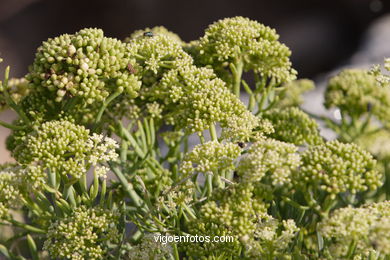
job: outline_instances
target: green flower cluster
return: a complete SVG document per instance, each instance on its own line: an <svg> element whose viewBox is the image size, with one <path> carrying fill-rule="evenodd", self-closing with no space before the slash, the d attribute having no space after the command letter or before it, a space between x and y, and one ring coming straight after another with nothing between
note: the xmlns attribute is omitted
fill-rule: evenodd
<svg viewBox="0 0 390 260"><path fill-rule="evenodd" d="M117 229L118 219L112 211L100 208L86 208L85 206L81 206L74 209L70 215L61 219L55 221L49 228L43 248L48 252L52 258L69 259L73 260L96 259L106 259L107 250L107 246L103 246L109 243L115 242L119 239L119 234Z"/></svg>
<svg viewBox="0 0 390 260"><path fill-rule="evenodd" d="M275 257L279 259L289 259L290 254L284 252L289 246L293 240L296 236L300 229L296 226L295 221L291 219L279 221L271 216L267 214L262 217L261 222L257 226L258 229L255 234L255 240L248 240L246 246L247 255L252 259L262 259L267 256L270 258ZM241 240L245 241L246 237Z"/></svg>
<svg viewBox="0 0 390 260"><path fill-rule="evenodd" d="M346 257L351 247L355 247L354 254L359 255L366 255L371 251L376 251L384 255L390 254L390 201L384 201L384 202L369 204L359 208L354 208L350 207L338 209L328 218L319 223L319 229L322 234L331 244L330 250L333 257L337 258Z"/></svg>
<svg viewBox="0 0 390 260"><path fill-rule="evenodd" d="M214 236L234 236L234 241L230 243L200 243L182 246L190 256L205 258L220 257L237 259L241 257L260 258L280 255L286 249L297 231L294 221L290 220L283 222L282 227L279 222L266 213L266 206L258 196L254 186L250 183L231 186L227 189L219 190L214 194L212 199L202 206L200 210L200 215L198 219L192 221L189 227L192 234Z"/></svg>
<svg viewBox="0 0 390 260"><path fill-rule="evenodd" d="M229 116L223 126L221 137L223 139L232 141L249 142L247 141L259 140L263 139L265 134L270 134L274 132L274 128L270 121L266 119L262 119L253 115L250 111L246 111L241 114L233 115Z"/></svg>
<svg viewBox="0 0 390 260"><path fill-rule="evenodd" d="M0 166L1 170L0 173L0 219L5 219L9 216L8 214L10 209L17 209L21 207L25 202L25 195L32 193L36 191L38 192L42 190L44 184L46 184L46 177L48 176L37 167L32 165L24 166L14 163L7 163Z"/></svg>
<svg viewBox="0 0 390 260"><path fill-rule="evenodd" d="M319 132L319 127L316 121L310 117L300 109L296 107L289 107L282 109L273 109L266 112L262 114L262 117L270 121L275 130L270 136L275 139L298 145L310 145L321 144L323 140Z"/></svg>
<svg viewBox="0 0 390 260"><path fill-rule="evenodd" d="M291 178L292 172L296 170L300 164L300 157L297 153L297 147L291 144L271 139L266 139L253 143L246 153L241 159L236 170L238 175L241 177L241 182L248 183L258 182L262 180L275 186L279 185L288 184L291 182Z"/></svg>
<svg viewBox="0 0 390 260"><path fill-rule="evenodd" d="M196 192L195 187L195 183L190 180L188 180L178 185L171 189L163 196L157 198L156 208L162 212L167 209L173 212L178 208L186 207L186 206L193 202L194 198L194 193Z"/></svg>
<svg viewBox="0 0 390 260"><path fill-rule="evenodd" d="M115 151L118 146L114 140L108 137L104 137L95 133L91 135L89 130L84 127L65 120L51 121L42 124L33 132L26 136L25 140L14 152L15 158L21 163L25 165L34 165L35 169L39 169L43 172L47 170L66 176L70 175L75 178L79 178L85 174L91 166L100 167L99 173L103 177L107 171L106 167L99 166L111 160L115 160L118 156Z"/></svg>
<svg viewBox="0 0 390 260"><path fill-rule="evenodd" d="M333 195L343 192L349 192L353 194L361 191L374 190L382 184L382 174L376 170L376 163L371 154L365 151L355 144L347 144L336 141L331 141L324 144L310 147L301 156L302 165L298 171L294 175L294 181L297 186L305 189L308 187L325 191Z"/></svg>
<svg viewBox="0 0 390 260"><path fill-rule="evenodd" d="M224 126L226 125L228 120L233 116L247 116L248 121L244 125L249 124L254 125L252 119L253 115L249 115L243 103L237 98L226 88L225 84L221 79L217 78L211 69L201 68L192 65L190 66L182 66L171 70L164 74L159 84L154 87L151 91L154 97L158 97L165 106L168 112L166 116L167 123L172 124L179 128L184 128L188 133L199 132L209 128L211 124L219 122Z"/></svg>
<svg viewBox="0 0 390 260"><path fill-rule="evenodd" d="M386 74L383 74L381 70L381 66L379 65L375 65L371 68L370 73L375 76L378 82L381 86L388 87L390 83L390 75ZM390 72L390 58L385 58L384 61L384 67L386 71Z"/></svg>
<svg viewBox="0 0 390 260"><path fill-rule="evenodd" d="M383 88L377 81L375 77L365 70L356 70L345 70L341 72L336 76L330 79L325 94L325 105L327 108L338 107L343 115L344 113L356 119L367 113L370 113L374 115L385 125L389 125L390 112L390 92L387 88Z"/></svg>
<svg viewBox="0 0 390 260"><path fill-rule="evenodd" d="M181 44L172 38L162 34L158 34L150 37L146 36L127 39L130 47L128 52L131 57L137 61L137 63L133 65L132 70L138 75L142 76L143 88L150 86L157 81L158 81L162 74L168 70L178 68L178 67L191 65L193 61L190 55L187 54L182 48ZM141 92L147 92L147 88Z"/></svg>
<svg viewBox="0 0 390 260"><path fill-rule="evenodd" d="M7 91L10 96L11 99L17 104L25 97L29 94L28 81L24 78L13 78L8 81ZM0 99L0 111L2 111L9 108L5 100L4 94L2 94L4 86L3 86L1 80L0 83L0 94L1 92Z"/></svg>
<svg viewBox="0 0 390 260"><path fill-rule="evenodd" d="M55 102L68 101L74 98L79 98L81 103L85 106L78 106L79 109L89 105L93 107L99 107L104 100L110 95L114 93L124 93L130 98L137 96L141 83L131 70L129 70L129 64L134 64L135 60L130 58L129 46L116 39L105 37L102 30L98 29L84 29L72 35L65 34L45 42L38 48L34 62L30 67L30 71L26 78L30 83L31 97L27 97L25 109L32 112L46 110L50 113L50 109L57 111L60 105L53 103L53 99ZM98 106L94 103L101 104ZM88 112L92 113L93 109Z"/></svg>
<svg viewBox="0 0 390 260"><path fill-rule="evenodd" d="M235 166L234 163L236 159L241 155L242 149L237 144L228 142L226 143L220 143L217 141L212 141L197 145L191 152L186 154L182 162L181 171L186 177L194 173L213 174L221 174L221 172L234 170Z"/></svg>
<svg viewBox="0 0 390 260"><path fill-rule="evenodd" d="M4 165L2 170L0 172L0 219L6 219L9 214L9 210L17 208L21 205L21 201L22 195L19 188L20 184L16 175L12 170L13 167L10 168L8 165Z"/></svg>
<svg viewBox="0 0 390 260"><path fill-rule="evenodd" d="M259 74L264 78L273 80L275 84L291 81L296 78L296 71L291 68L291 63L289 59L291 52L288 47L278 41L279 35L271 28L250 19L237 16L239 17L228 18L220 20L211 25L205 30L205 34L199 41L198 50L201 64L212 64L217 67L225 65L227 63L232 63L243 62L245 71L252 70Z"/></svg>
<svg viewBox="0 0 390 260"><path fill-rule="evenodd" d="M315 88L314 82L310 80L306 79L298 79L300 80L296 80L283 84L281 88L278 88L279 92L277 96L279 100L278 101L274 106L274 108L279 108L281 109L293 106L298 106L302 104L303 103L303 99L302 94Z"/></svg>
<svg viewBox="0 0 390 260"><path fill-rule="evenodd" d="M165 244L160 243L154 239L161 234L155 233L151 234L146 234L142 239L140 243L132 247L127 254L128 259L134 260L165 259L169 259L169 257L172 253L172 248L169 243Z"/></svg>
<svg viewBox="0 0 390 260"><path fill-rule="evenodd" d="M368 133L359 137L355 142L375 156L378 160L382 160L386 161L386 160L390 159L390 132L386 130L380 129L382 130L372 130L375 132Z"/></svg>
<svg viewBox="0 0 390 260"><path fill-rule="evenodd" d="M145 36L128 39L130 46L130 53L136 60L138 65L133 68L142 80L143 84L140 94L139 100L135 103L142 111L145 105L146 109L153 117L162 118L164 122L174 125L179 128L186 128L187 132L199 132L209 128L212 123L219 122L223 123L231 115L242 115L246 110L244 106L226 87L224 82L217 77L211 69L199 68L193 65L193 59L183 49L180 43L162 34L158 34L151 36Z"/></svg>

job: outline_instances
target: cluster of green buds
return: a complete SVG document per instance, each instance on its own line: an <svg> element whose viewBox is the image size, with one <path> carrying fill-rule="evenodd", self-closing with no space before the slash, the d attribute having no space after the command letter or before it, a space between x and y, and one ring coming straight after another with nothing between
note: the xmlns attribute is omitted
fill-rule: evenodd
<svg viewBox="0 0 390 260"><path fill-rule="evenodd" d="M303 104L304 101L302 95L307 92L314 89L315 85L313 81L306 79L297 79L299 80L294 80L286 83L281 86L283 87L277 88L281 91L277 94L278 100L277 104L276 102L273 108L277 108L281 109L291 107L297 107Z"/></svg>
<svg viewBox="0 0 390 260"><path fill-rule="evenodd" d="M16 104L18 103L25 97L29 94L28 81L24 78L13 78L8 81L7 91L10 97ZM6 109L10 109L7 103L4 99L5 99L3 95L1 95L0 98L0 111L2 111ZM3 89L3 87L0 80L0 92L3 92L2 87Z"/></svg>
<svg viewBox="0 0 390 260"><path fill-rule="evenodd" d="M298 230L293 220L287 220L282 223L267 214L266 209L267 207L262 198L258 196L254 184L243 184L233 185L226 189L216 190L212 199L201 207L198 219L192 221L189 226L191 234L215 236L231 236L235 239L227 243L202 243L183 245L183 249L191 256L207 258L222 256L226 258L238 258L242 257L257 258L275 257L282 256Z"/></svg>
<svg viewBox="0 0 390 260"><path fill-rule="evenodd" d="M199 64L210 64L217 68L234 64L236 70L245 71L253 70L266 80L272 80L274 84L280 84L295 79L296 75L296 71L291 68L291 63L289 59L291 52L286 46L278 41L279 37L275 30L244 17L235 17L220 20L209 26L205 31L205 35L199 40L197 48L199 53Z"/></svg>
<svg viewBox="0 0 390 260"><path fill-rule="evenodd" d="M191 65L193 61L190 55L185 52L178 41L164 34L155 34L152 32L146 32L138 37L134 36L126 39L129 44L129 54L137 63L132 64L131 70L142 77L143 89L152 85L167 71L183 66Z"/></svg>
<svg viewBox="0 0 390 260"><path fill-rule="evenodd" d="M215 75L211 69L201 68L192 65L190 66L182 66L171 70L164 74L159 84L152 88L153 96L158 97L165 106L169 109L166 118L167 122L180 128L184 128L188 133L199 132L209 129L211 125L218 122L225 126L228 122L229 118L235 115L240 116L246 115L246 109L243 103L232 94L226 87L224 82ZM248 114L248 122L242 122L256 128Z"/></svg>
<svg viewBox="0 0 390 260"><path fill-rule="evenodd" d="M356 70L345 70L336 76L330 79L325 94L325 105L327 108L338 107L342 116L347 116L351 117L351 120L356 120L364 115L371 114L375 116L385 125L389 125L388 117L389 119L390 93L387 88L382 87L377 81L375 77L368 72L370 71Z"/></svg>
<svg viewBox="0 0 390 260"><path fill-rule="evenodd" d="M297 147L292 144L287 143L271 139L266 139L264 140L253 143L241 160L238 165L237 170L238 175L242 178L242 182L247 183L259 182L263 180L266 183L276 186L290 183L292 172L295 171L300 164L300 157L297 153Z"/></svg>
<svg viewBox="0 0 390 260"><path fill-rule="evenodd" d="M323 141L322 137L320 136L318 123L308 115L298 108L294 107L289 107L282 109L273 109L268 111L262 115L262 117L269 120L274 128L274 132L270 134L272 138L297 145L310 145L321 144Z"/></svg>
<svg viewBox="0 0 390 260"><path fill-rule="evenodd" d="M94 171L101 177L105 177L108 168L103 164L109 161L115 160L118 156L115 150L118 146L116 142L112 139L95 133L90 136L90 131L83 126L77 125L67 120L62 120L58 121L49 121L37 127L35 131L26 136L24 142L14 150L15 159L22 164L35 166L43 172L47 171L65 177L72 177L78 179L85 175L92 165L95 167Z"/></svg>
<svg viewBox="0 0 390 260"><path fill-rule="evenodd" d="M47 250L52 258L56 258L76 260L91 259L106 259L109 243L115 243L118 239L118 231L116 227L118 220L114 212L100 208L88 208L81 206L73 210L72 214L62 219L59 219L52 223L48 229L47 238L43 246L44 250Z"/></svg>
<svg viewBox="0 0 390 260"><path fill-rule="evenodd" d="M77 109L83 108L80 104L88 105L95 109L111 96L124 93L130 98L137 96L141 83L137 77L129 67L136 62L130 56L129 46L117 39L105 37L101 29L84 29L72 35L65 34L47 41L38 48L35 59L26 78L29 82L29 88L31 95L25 102L25 109L31 113L40 113L45 108L47 113L61 109L70 109L77 101ZM93 109L88 111L90 115L90 121L95 115ZM76 113L72 109L69 113Z"/></svg>
<svg viewBox="0 0 390 260"><path fill-rule="evenodd" d="M162 234L156 233L149 233L142 238L140 243L132 247L129 251L127 255L128 259L138 260L151 259L165 259L170 257L172 250L172 246L168 243L163 244L155 239Z"/></svg>
<svg viewBox="0 0 390 260"><path fill-rule="evenodd" d="M374 160L372 155L355 144L346 144L335 140L319 145L309 147L301 156L302 165L293 177L295 184L305 190L309 189L316 190L322 190L329 194L334 198L337 194L347 192L353 194L369 190L374 190L382 185L382 177L381 173L377 171L376 164L376 160Z"/></svg>
<svg viewBox="0 0 390 260"><path fill-rule="evenodd" d="M4 219L8 218L9 210L19 208L21 204L22 195L19 189L20 185L19 181L15 173L11 171L14 168L9 165L4 165L0 173L0 219Z"/></svg>
<svg viewBox="0 0 390 260"><path fill-rule="evenodd" d="M211 141L206 143L198 145L190 152L186 154L182 162L181 168L181 172L186 176L190 176L197 173L209 174L214 175L225 174L226 172L231 171L235 168L234 162L240 156L242 149L240 146L234 143L220 143L217 141Z"/></svg>
<svg viewBox="0 0 390 260"><path fill-rule="evenodd" d="M367 204L359 208L346 207L337 210L328 218L319 223L319 229L322 235L328 240L331 245L329 251L332 257L337 258L350 258L355 255L364 257L368 257L369 255L376 256L380 254L383 256L390 254L390 238L389 234L390 226L390 201L383 201L385 202Z"/></svg>
<svg viewBox="0 0 390 260"><path fill-rule="evenodd" d="M389 86L390 80L390 75L382 73L380 65L374 65L369 72L375 76L379 84L380 84L385 87L388 86ZM390 72L390 58L385 58L384 61L384 69L388 72Z"/></svg>

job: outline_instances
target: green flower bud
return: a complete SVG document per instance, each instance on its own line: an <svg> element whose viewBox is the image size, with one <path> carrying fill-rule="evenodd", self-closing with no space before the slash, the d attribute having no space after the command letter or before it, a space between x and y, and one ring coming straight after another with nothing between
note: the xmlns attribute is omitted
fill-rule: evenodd
<svg viewBox="0 0 390 260"><path fill-rule="evenodd" d="M64 176L71 176L78 178L87 173L91 164L95 166L99 164L103 164L108 161L115 160L118 156L115 151L118 146L116 142L112 139L98 134L89 135L89 131L82 126L76 125L69 121L61 120L63 121L50 121L41 125L33 132L26 136L25 141L16 148L14 152L14 156L20 163L40 168L43 171L48 170L59 173Z"/></svg>
<svg viewBox="0 0 390 260"><path fill-rule="evenodd" d="M319 127L316 121L312 119L305 113L299 109L295 107L289 107L291 108L279 109L273 109L263 114L262 113L262 117L269 120L273 126L275 131L269 135L275 139L291 143L298 145L304 145L306 144L311 145L320 144L324 142L319 132Z"/></svg>
<svg viewBox="0 0 390 260"><path fill-rule="evenodd" d="M382 174L376 170L376 163L371 154L363 150L355 144L346 144L335 141L331 141L324 144L310 147L302 155L302 166L294 176L294 183L300 187L305 189L309 186L315 189L319 189L331 194L336 194L344 192L349 192L353 194L363 191L377 189L382 183Z"/></svg>
<svg viewBox="0 0 390 260"><path fill-rule="evenodd" d="M46 236L47 238L43 246L44 250L48 251L52 258L56 258L76 260L83 259L106 259L108 250L108 243L118 242L119 238L119 235L117 227L118 223L118 218L109 210L98 208L87 208L84 206L80 206L73 211L70 215L59 219L52 223Z"/></svg>

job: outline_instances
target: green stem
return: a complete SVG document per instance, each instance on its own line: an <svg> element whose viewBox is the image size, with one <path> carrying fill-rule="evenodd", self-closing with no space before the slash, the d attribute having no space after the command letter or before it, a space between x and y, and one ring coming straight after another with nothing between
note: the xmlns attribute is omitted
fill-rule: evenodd
<svg viewBox="0 0 390 260"><path fill-rule="evenodd" d="M243 71L244 64L241 59L236 59L234 62L234 69L232 70L233 78L233 93L238 97L240 97L240 91L241 79Z"/></svg>
<svg viewBox="0 0 390 260"><path fill-rule="evenodd" d="M216 129L214 124L212 123L211 122L209 130L212 142L213 141L218 141Z"/></svg>
<svg viewBox="0 0 390 260"><path fill-rule="evenodd" d="M30 251L32 258L32 260L39 260L39 258L36 244L35 243L35 242L31 236L31 235L28 234L27 236L27 240Z"/></svg>
<svg viewBox="0 0 390 260"><path fill-rule="evenodd" d="M123 92L115 92L111 95L105 100L98 113L94 124L95 126L96 127L98 123L99 123L104 112L107 107L110 103L111 102Z"/></svg>
<svg viewBox="0 0 390 260"><path fill-rule="evenodd" d="M141 197L136 193L134 189L132 184L129 183L119 168L111 163L109 163L111 169L117 177L121 183L126 194L133 200L135 206L140 207L145 207L145 204Z"/></svg>
<svg viewBox="0 0 390 260"><path fill-rule="evenodd" d="M174 260L179 260L180 259L178 249L176 244L174 242L173 244Z"/></svg>
<svg viewBox="0 0 390 260"><path fill-rule="evenodd" d="M27 117L25 113L21 110L19 106L16 105L16 104L10 96L7 89L8 88L8 84L10 67L8 65L5 71L3 87L3 92L5 100L8 106L12 108L23 120L26 124L30 124L30 121Z"/></svg>
<svg viewBox="0 0 390 260"><path fill-rule="evenodd" d="M247 84L245 80L242 80L242 84L245 90L249 96L248 109L249 111L253 112L256 100L255 95L252 91L248 84Z"/></svg>
<svg viewBox="0 0 390 260"><path fill-rule="evenodd" d="M8 123L1 121L0 120L0 125L9 129L14 130L22 130L27 126L19 126Z"/></svg>
<svg viewBox="0 0 390 260"><path fill-rule="evenodd" d="M346 259L353 259L354 253L356 248L357 242L354 240L350 243L346 257Z"/></svg>
<svg viewBox="0 0 390 260"><path fill-rule="evenodd" d="M201 144L204 144L205 143L205 139L203 135L201 135L203 134L199 132L198 134L200 141Z"/></svg>
<svg viewBox="0 0 390 260"><path fill-rule="evenodd" d="M120 128L120 132L123 133L124 137L128 140L133 147L135 152L136 152L139 157L143 158L145 157L145 153L144 152L138 144L134 137L131 134L127 129L123 127L122 123L119 124Z"/></svg>
<svg viewBox="0 0 390 260"><path fill-rule="evenodd" d="M12 219L8 221L14 226L22 228L28 231L34 232L35 233L44 234L48 233L44 230L24 223L19 222L15 220Z"/></svg>
<svg viewBox="0 0 390 260"><path fill-rule="evenodd" d="M206 177L206 185L207 193L208 197L210 197L212 193L213 187L212 180L213 176L211 174L207 174Z"/></svg>

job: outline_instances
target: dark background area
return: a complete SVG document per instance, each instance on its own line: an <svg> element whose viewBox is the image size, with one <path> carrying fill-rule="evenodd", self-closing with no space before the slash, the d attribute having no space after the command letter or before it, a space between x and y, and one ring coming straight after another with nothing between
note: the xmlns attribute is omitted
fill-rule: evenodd
<svg viewBox="0 0 390 260"><path fill-rule="evenodd" d="M300 77L314 77L320 73L327 71L341 64L354 53L359 44L363 34L373 20L390 11L390 0L335 0L331 1L307 0L242 0L238 1L220 0L197 1L173 0L113 0L109 1L97 0L92 1L72 0L63 1L49 0L0 0L0 55L11 67L13 76L23 76L27 71L27 67L33 61L35 50L45 39L65 33L72 33L84 27L97 27L102 28L107 36L115 37L122 39L129 35L134 30L157 25L162 25L177 33L186 41L194 40L203 35L204 29L211 23L221 18L240 15L248 17L275 28L281 36L281 41L287 44L292 50L293 54L292 59L294 66L298 71Z"/></svg>

